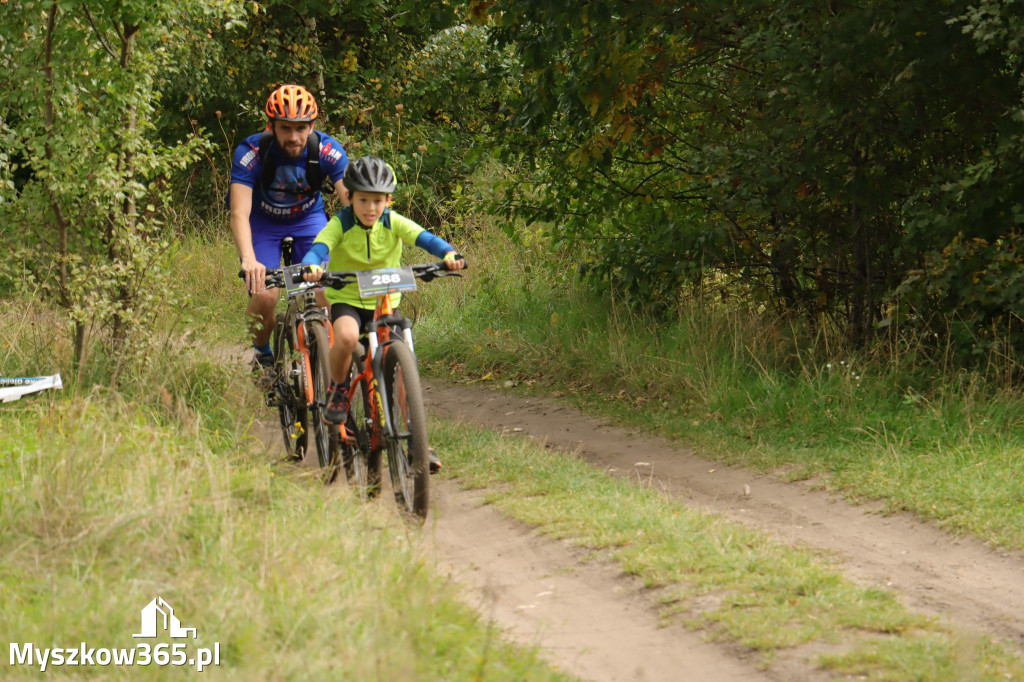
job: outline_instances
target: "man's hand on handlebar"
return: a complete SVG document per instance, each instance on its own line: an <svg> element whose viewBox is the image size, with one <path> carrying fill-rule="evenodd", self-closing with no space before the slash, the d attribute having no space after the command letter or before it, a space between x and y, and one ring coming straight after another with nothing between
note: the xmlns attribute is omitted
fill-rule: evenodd
<svg viewBox="0 0 1024 682"><path fill-rule="evenodd" d="M253 294L258 293L265 290L266 267L254 258L243 258L241 262L241 269L244 274L244 278L248 291Z"/></svg>

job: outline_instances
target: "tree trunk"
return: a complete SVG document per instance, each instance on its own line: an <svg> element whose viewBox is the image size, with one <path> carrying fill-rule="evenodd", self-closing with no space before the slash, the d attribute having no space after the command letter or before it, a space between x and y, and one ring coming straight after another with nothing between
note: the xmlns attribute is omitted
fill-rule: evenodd
<svg viewBox="0 0 1024 682"><path fill-rule="evenodd" d="M53 71L53 42L59 5L53 1L48 12L44 49L44 62L43 66L45 78L44 118L47 132L44 153L48 169L52 169L54 164L52 141L56 137L54 133L55 119L55 83ZM70 311L74 302L70 290L68 267L68 243L69 221L65 216L58 196L52 182L47 186L57 234L58 290L58 300L61 307ZM72 329L73 339L73 371L77 381L84 371L87 352L85 326L82 322L75 322Z"/></svg>
<svg viewBox="0 0 1024 682"><path fill-rule="evenodd" d="M138 229L136 200L133 191L129 189L123 205L121 220L112 219L110 224L114 225L108 247L112 263L128 264L132 257L130 250L122 243L117 224L129 236L134 236ZM132 146L137 134L136 108L130 105L125 108L122 119L124 138L127 142L121 164L121 176L129 183L135 178L135 152ZM119 351L122 347L126 337L127 317L130 313L132 292L128 282L124 281L119 284L115 298L119 304L119 308L113 319L112 342ZM122 71L128 72L134 50L134 39L139 29L137 25L126 25L116 27L121 44L119 64Z"/></svg>

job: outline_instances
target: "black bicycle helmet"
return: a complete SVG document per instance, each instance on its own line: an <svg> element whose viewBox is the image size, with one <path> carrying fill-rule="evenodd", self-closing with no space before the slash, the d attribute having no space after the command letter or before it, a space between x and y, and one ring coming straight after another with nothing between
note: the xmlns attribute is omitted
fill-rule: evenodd
<svg viewBox="0 0 1024 682"><path fill-rule="evenodd" d="M394 192L397 184L393 170L382 159L371 156L365 156L354 160L348 165L343 177L343 184L350 192L358 191L390 194Z"/></svg>

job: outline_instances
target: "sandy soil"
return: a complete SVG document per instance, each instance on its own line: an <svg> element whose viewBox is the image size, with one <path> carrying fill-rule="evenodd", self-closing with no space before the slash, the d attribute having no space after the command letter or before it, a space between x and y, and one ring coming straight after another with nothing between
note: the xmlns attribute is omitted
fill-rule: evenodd
<svg viewBox="0 0 1024 682"><path fill-rule="evenodd" d="M1024 649L1024 555L994 550L971 538L956 538L907 514L883 515L875 505L855 505L803 483L792 483L710 462L673 443L604 424L555 399L518 397L471 386L425 382L427 408L440 416L507 432L512 437L532 437L550 447L572 451L611 474L645 481L701 510L720 514L767 532L782 541L812 548L831 558L840 570L859 582L898 592L909 607L991 635ZM512 638L541 647L548 658L566 670L588 680L634 680L825 679L803 659L813 651L780 656L766 671L736 647L707 642L679 626L658 628L654 596L612 566L582 555L581 549L542 537L481 505L477 494L459 490L455 484L441 482L434 489L435 511L429 528L439 566L467 588L468 599Z"/></svg>

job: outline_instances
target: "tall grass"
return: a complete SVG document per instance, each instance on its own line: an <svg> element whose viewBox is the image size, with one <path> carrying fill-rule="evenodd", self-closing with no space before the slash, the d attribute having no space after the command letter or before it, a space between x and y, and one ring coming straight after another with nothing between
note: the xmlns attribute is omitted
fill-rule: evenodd
<svg viewBox="0 0 1024 682"><path fill-rule="evenodd" d="M671 316L652 319L625 308L613 295L597 296L575 277L578 254L552 253L538 236L526 232L515 243L496 227L477 229L464 249L473 263L462 286L432 285L420 291L419 353L427 372L450 378L496 379L501 386L531 387L569 396L610 417L681 439L711 458L779 473L792 479L811 478L854 497L883 499L890 509L907 509L956 531L971 532L1000 545L1024 547L1024 428L1024 402L1016 388L998 380L1000 373L970 372L925 355L925 346L910 339L890 340L887 350L856 351L822 340L771 316L706 301L683 301Z"/></svg>
<svg viewBox="0 0 1024 682"><path fill-rule="evenodd" d="M146 362L124 375L116 388L83 380L65 391L39 394L0 407L0 608L0 622L8 644L31 642L40 647L128 648L139 644L140 610L158 595L172 604L183 625L199 630L188 648L220 646L221 664L203 673L216 679L275 680L467 679L562 680L531 652L512 648L456 598L455 586L438 578L395 516L354 500L343 485L326 488L301 470L278 464L277 453L251 431L254 416L272 420L233 351L245 336L241 313L245 298L236 282L229 245L195 241L182 245L175 258L182 271L181 283L195 293L189 310L169 311ZM48 372L68 367L68 344L54 331L59 319L20 301L5 301L0 309L0 362L5 372ZM173 668L154 666L57 670L83 677L164 679ZM36 679L39 667L4 667L3 679Z"/></svg>

